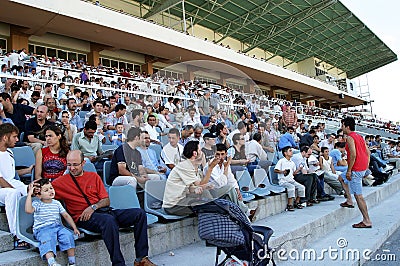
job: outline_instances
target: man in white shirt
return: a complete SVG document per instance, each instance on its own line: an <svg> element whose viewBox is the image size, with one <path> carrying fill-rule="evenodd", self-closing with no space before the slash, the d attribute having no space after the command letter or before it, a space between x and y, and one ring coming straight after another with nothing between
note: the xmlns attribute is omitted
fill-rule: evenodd
<svg viewBox="0 0 400 266"><path fill-rule="evenodd" d="M248 110L253 113L257 113L259 109L259 106L257 102L256 101L257 99L254 95L251 100L251 102L248 102L247 105Z"/></svg>
<svg viewBox="0 0 400 266"><path fill-rule="evenodd" d="M333 132L332 134L329 135L328 139L325 139L320 142L319 145L320 148L325 147L327 147L329 150L329 152L333 150L334 148L334 144L336 136Z"/></svg>
<svg viewBox="0 0 400 266"><path fill-rule="evenodd" d="M231 201L239 206L241 210L248 215L251 221L254 219L255 210L251 210L243 203L242 196L240 191L239 186L231 170L230 165L232 158L228 156L228 160L226 162L225 160L227 153L227 147L223 144L216 144L216 151L214 160L218 160L218 164L212 169L212 171L209 183L214 187L210 192L214 198L218 198L222 197L226 199ZM208 168L208 163L203 170L204 176L207 172Z"/></svg>
<svg viewBox="0 0 400 266"><path fill-rule="evenodd" d="M0 124L0 161L2 162L0 165L0 203L5 205L6 214L10 232L14 235L14 241L16 241L16 249L24 249L29 248L29 244L17 239L16 236L16 221L17 203L21 197L27 195L27 186L19 180L14 179L15 175L15 163L13 153L10 149L14 147L18 139L19 132L18 128L13 125L8 123ZM33 168L31 167L18 171L21 175L29 172Z"/></svg>
<svg viewBox="0 0 400 266"><path fill-rule="evenodd" d="M198 107L196 105L194 100L192 99L191 98L188 102L187 110L188 108L188 110L192 108L195 109L195 116L196 118L200 119L200 113Z"/></svg>
<svg viewBox="0 0 400 266"><path fill-rule="evenodd" d="M182 124L183 126L187 125L191 125L193 126L197 124L201 124L200 118L195 116L196 114L196 110L194 108L190 108L187 115L184 118Z"/></svg>
<svg viewBox="0 0 400 266"><path fill-rule="evenodd" d="M27 52L26 48L22 48L22 50L20 52L19 56L19 60L22 61L26 60L28 56L26 53Z"/></svg>
<svg viewBox="0 0 400 266"><path fill-rule="evenodd" d="M174 98L172 97L168 97L168 99L167 103L164 104L165 108L169 108L168 109L171 113L175 113L176 109L176 107L173 103Z"/></svg>
<svg viewBox="0 0 400 266"><path fill-rule="evenodd" d="M174 126L166 120L165 116L168 115L169 109L164 107L165 106L160 106L159 109L159 113L157 114L158 118L158 124L164 132L165 128L173 128Z"/></svg>
<svg viewBox="0 0 400 266"><path fill-rule="evenodd" d="M21 89L19 93L19 98L23 98L29 101L31 97L32 93L32 90L30 90L30 86L28 81L25 80L21 82Z"/></svg>
<svg viewBox="0 0 400 266"><path fill-rule="evenodd" d="M183 152L183 146L178 143L179 142L180 134L179 130L175 128L171 128L168 134L169 144L165 145L161 153L161 158L163 161L168 167L168 168L172 170L179 162L183 160L182 156Z"/></svg>
<svg viewBox="0 0 400 266"><path fill-rule="evenodd" d="M158 138L160 134L156 129L157 118L153 114L149 114L147 118L147 122L144 127L144 130L148 132L150 136L151 143L161 144L158 139Z"/></svg>
<svg viewBox="0 0 400 266"><path fill-rule="evenodd" d="M12 68L14 66L18 66L19 60L19 54L14 51L12 51L10 55L8 57L9 68Z"/></svg>
<svg viewBox="0 0 400 266"><path fill-rule="evenodd" d="M312 154L312 149L307 146L302 146L299 153L293 155L292 159L296 166L296 169L299 170L298 173L294 175L294 180L301 184L305 186L306 191L305 192L305 197L307 201L307 207L313 206L314 203L320 203L316 199L317 188L317 184L318 178L316 174L311 172L309 167L308 160Z"/></svg>
<svg viewBox="0 0 400 266"><path fill-rule="evenodd" d="M321 141L325 139L325 135L323 131L321 131L321 126L318 124L315 129L316 133L316 134L320 139Z"/></svg>
<svg viewBox="0 0 400 266"><path fill-rule="evenodd" d="M246 143L249 139L249 137L247 133L247 128L244 122L240 121L237 126L237 129L232 131L227 137L230 143L233 143L232 139L235 134L240 133L243 137L244 135L245 139Z"/></svg>
<svg viewBox="0 0 400 266"><path fill-rule="evenodd" d="M257 165L262 168L267 172L269 171L269 168L272 164L272 162L268 160L268 156L267 154L262 147L260 143L261 143L261 134L257 132L258 133L255 133L252 140L246 144L246 149L245 147L246 154L246 158L249 159L249 163L253 165Z"/></svg>
<svg viewBox="0 0 400 266"><path fill-rule="evenodd" d="M147 95L145 101L144 99L144 103L147 107L147 105L151 105L151 107L154 103L153 96L151 95Z"/></svg>

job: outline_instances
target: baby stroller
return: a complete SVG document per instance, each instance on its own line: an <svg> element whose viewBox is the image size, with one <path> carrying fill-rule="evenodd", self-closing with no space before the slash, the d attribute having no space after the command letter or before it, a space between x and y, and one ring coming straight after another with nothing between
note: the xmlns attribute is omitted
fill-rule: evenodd
<svg viewBox="0 0 400 266"><path fill-rule="evenodd" d="M217 247L215 266L222 266L231 258L235 257L242 261L247 261L249 266L260 266L275 265L273 258L273 254L274 250L269 247L268 242L273 233L272 228L261 226L252 226L246 216L237 205L229 201L222 199L217 200L201 205L193 206L193 210L198 214L198 229L200 238L206 241L206 245ZM226 254L225 259L219 264L219 257L222 251Z"/></svg>

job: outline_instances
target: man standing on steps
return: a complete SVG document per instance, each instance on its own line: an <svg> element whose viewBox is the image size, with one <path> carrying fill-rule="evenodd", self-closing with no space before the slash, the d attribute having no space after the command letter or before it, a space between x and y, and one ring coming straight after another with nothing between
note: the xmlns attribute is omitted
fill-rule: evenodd
<svg viewBox="0 0 400 266"><path fill-rule="evenodd" d="M355 132L355 120L350 117L341 120L342 126L342 130L347 136L346 146L346 150L348 157L348 169L346 173L346 177L351 193L353 193L363 217L363 220L359 223L351 225L354 228L372 228L372 223L369 217L367 206L362 194L362 179L365 175L365 171L368 169L370 154L370 152L365 143L363 138Z"/></svg>

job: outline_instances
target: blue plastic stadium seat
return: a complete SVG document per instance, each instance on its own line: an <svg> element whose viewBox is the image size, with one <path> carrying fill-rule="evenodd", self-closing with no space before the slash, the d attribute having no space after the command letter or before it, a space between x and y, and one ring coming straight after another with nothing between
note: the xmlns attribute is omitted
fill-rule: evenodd
<svg viewBox="0 0 400 266"><path fill-rule="evenodd" d="M266 196L270 194L270 190L264 187L264 188L259 187L255 187L252 179L250 175L249 171L245 170L246 171L237 171L236 174L238 182L241 192L244 192L252 194L258 196L262 197Z"/></svg>
<svg viewBox="0 0 400 266"><path fill-rule="evenodd" d="M145 184L144 204L144 208L146 212L150 213L163 218L167 220L176 220L181 219L187 216L168 215L160 205L162 204L163 197L165 189L166 181L164 180L148 180ZM159 205L156 207L154 206Z"/></svg>
<svg viewBox="0 0 400 266"><path fill-rule="evenodd" d="M265 170L263 169L255 169L254 172L254 179L255 185L259 186L261 183L266 188L272 192L275 193L280 193L285 192L285 188L278 185L274 185L270 183L268 176ZM273 170L274 167L271 167L270 166L269 171Z"/></svg>
<svg viewBox="0 0 400 266"><path fill-rule="evenodd" d="M31 166L31 165L35 165L35 156L31 147L27 146L24 146L20 147L15 147L11 149L14 155L15 165L17 167L25 167L27 168ZM29 173L19 177L22 179L33 179L32 173Z"/></svg>
<svg viewBox="0 0 400 266"><path fill-rule="evenodd" d="M111 186L109 189L110 207L114 209L121 209L140 208L140 206L138 198L136 193L136 189L129 185L124 185L126 186ZM149 225L154 223L158 221L158 217L152 214L147 214L147 224Z"/></svg>

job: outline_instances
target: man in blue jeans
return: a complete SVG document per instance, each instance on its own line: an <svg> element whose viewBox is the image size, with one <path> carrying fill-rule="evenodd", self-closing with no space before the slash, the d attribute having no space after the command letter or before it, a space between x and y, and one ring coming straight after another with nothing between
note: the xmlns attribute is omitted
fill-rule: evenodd
<svg viewBox="0 0 400 266"><path fill-rule="evenodd" d="M119 210L113 210L106 212L99 212L101 208L109 207L110 201L101 179L96 173L83 171L83 166L85 162L82 152L78 150L72 150L67 156L67 166L70 173L57 178L52 184L57 192L56 198L64 201L68 210L78 227L94 232L100 233L103 239L110 256L113 265L126 266L125 261L120 249L119 234L119 228L133 226L135 241L135 253L137 258L134 263L134 266L151 266L155 265L148 259L148 246L147 223L146 213L142 209L138 208Z"/></svg>

